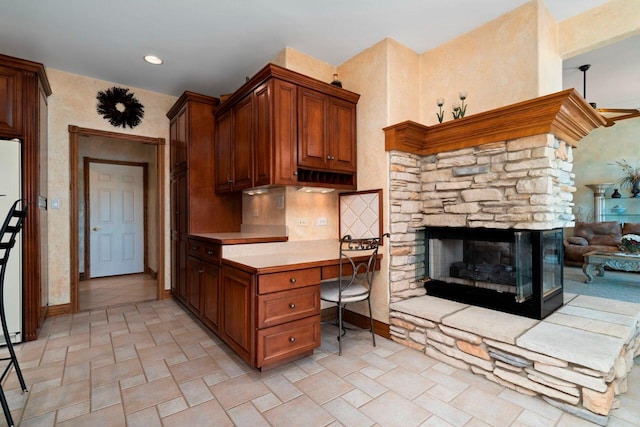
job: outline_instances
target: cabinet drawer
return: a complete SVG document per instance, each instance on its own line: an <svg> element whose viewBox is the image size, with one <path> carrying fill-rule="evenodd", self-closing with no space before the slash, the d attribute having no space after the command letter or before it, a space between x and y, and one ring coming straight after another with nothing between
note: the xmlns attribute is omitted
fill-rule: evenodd
<svg viewBox="0 0 640 427"><path fill-rule="evenodd" d="M321 345L321 330L320 315L316 315L311 317L261 330L258 331L257 338L257 347L256 362L257 368L269 364L312 350Z"/></svg>
<svg viewBox="0 0 640 427"><path fill-rule="evenodd" d="M217 265L220 265L221 261L221 249L220 245L207 243L207 244L202 245L202 256L204 260L212 262Z"/></svg>
<svg viewBox="0 0 640 427"><path fill-rule="evenodd" d="M192 239L188 239L188 255L189 255L200 258L202 257L204 244L201 242L197 240Z"/></svg>
<svg viewBox="0 0 640 427"><path fill-rule="evenodd" d="M258 280L258 293L262 294L300 288L312 285L316 285L320 283L321 269L319 268L313 268L289 271L280 273L275 273L259 275Z"/></svg>
<svg viewBox="0 0 640 427"><path fill-rule="evenodd" d="M267 294L258 296L258 327L260 329L296 320L310 316L320 314L320 286L316 285L288 291Z"/></svg>

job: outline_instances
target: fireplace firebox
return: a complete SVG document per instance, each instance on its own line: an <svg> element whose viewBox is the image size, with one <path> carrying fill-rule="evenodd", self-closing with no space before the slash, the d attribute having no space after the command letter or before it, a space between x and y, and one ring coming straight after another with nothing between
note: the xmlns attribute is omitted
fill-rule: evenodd
<svg viewBox="0 0 640 427"><path fill-rule="evenodd" d="M425 232L425 277L424 285L428 295L434 296L541 320L563 305L563 229L539 230L438 227L426 227Z"/></svg>

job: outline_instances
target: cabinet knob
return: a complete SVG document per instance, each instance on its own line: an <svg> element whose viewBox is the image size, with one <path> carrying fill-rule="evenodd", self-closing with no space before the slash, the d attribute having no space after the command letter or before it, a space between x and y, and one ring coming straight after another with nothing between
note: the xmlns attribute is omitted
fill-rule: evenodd
<svg viewBox="0 0 640 427"><path fill-rule="evenodd" d="M196 271L201 274L202 273L204 272L204 269L200 269Z"/></svg>
<svg viewBox="0 0 640 427"><path fill-rule="evenodd" d="M294 309L295 308L295 304L294 303L290 303L289 306L290 309Z"/></svg>
<svg viewBox="0 0 640 427"><path fill-rule="evenodd" d="M295 284L296 283L296 279L297 278L294 277L290 278L290 282L291 284Z"/></svg>
<svg viewBox="0 0 640 427"><path fill-rule="evenodd" d="M296 340L296 338L292 336L290 337L289 338L289 342L294 343Z"/></svg>
<svg viewBox="0 0 640 427"><path fill-rule="evenodd" d="M231 179L229 179L227 180L228 184L232 184L233 182L233 180Z"/></svg>
<svg viewBox="0 0 640 427"><path fill-rule="evenodd" d="M191 249L192 251L196 251L200 248L197 246L192 246Z"/></svg>
<svg viewBox="0 0 640 427"><path fill-rule="evenodd" d="M209 255L213 255L214 253L214 251L212 250L207 250L207 254Z"/></svg>
<svg viewBox="0 0 640 427"><path fill-rule="evenodd" d="M293 173L294 176L297 176L298 174L297 170L296 172L295 170Z"/></svg>

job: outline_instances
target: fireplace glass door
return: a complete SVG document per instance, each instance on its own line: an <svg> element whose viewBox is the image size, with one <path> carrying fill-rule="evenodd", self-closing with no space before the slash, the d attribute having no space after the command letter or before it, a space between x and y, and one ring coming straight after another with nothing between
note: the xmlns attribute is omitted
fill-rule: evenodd
<svg viewBox="0 0 640 427"><path fill-rule="evenodd" d="M548 310L543 307L546 300L551 298L555 301L552 305L557 305L558 298L562 303L562 229L546 230L514 230L467 228L429 227L425 229L425 271L427 276L425 286L428 294L495 309L539 318Z"/></svg>

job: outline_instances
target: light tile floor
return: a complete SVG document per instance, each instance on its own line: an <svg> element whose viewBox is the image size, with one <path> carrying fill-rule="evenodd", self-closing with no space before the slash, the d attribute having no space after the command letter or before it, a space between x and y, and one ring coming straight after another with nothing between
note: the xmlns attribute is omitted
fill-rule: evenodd
<svg viewBox="0 0 640 427"><path fill-rule="evenodd" d="M23 426L303 426L584 426L591 424L548 405L540 399L520 394L377 336L377 347L372 347L369 333L361 330L349 331L343 347L343 356L337 356L336 327L323 326L323 344L312 356L263 373L249 367L216 337L210 334L178 304L171 299L116 306L47 319L36 341L21 344L16 347L29 392L22 395L14 372L9 375L4 386L14 418ZM628 392L619 398L622 406L610 419L610 426L638 426L640 422L640 368L635 367L630 374Z"/></svg>

